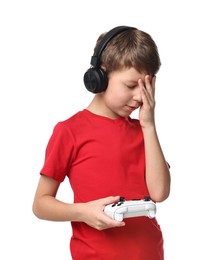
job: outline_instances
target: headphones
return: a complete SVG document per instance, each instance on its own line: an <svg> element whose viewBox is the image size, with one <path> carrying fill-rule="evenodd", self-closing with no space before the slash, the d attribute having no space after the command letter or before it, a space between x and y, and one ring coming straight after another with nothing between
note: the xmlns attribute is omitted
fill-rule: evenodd
<svg viewBox="0 0 207 260"><path fill-rule="evenodd" d="M111 40L113 38L117 35L124 31L132 29L136 29L137 28L126 26L119 26L112 29L107 33L106 33L94 52L93 56L91 58L91 68L90 68L85 72L84 77L84 83L87 90L93 93L100 93L106 90L108 83L108 79L107 74L104 70L100 68L100 60L102 52L103 52L107 45Z"/></svg>

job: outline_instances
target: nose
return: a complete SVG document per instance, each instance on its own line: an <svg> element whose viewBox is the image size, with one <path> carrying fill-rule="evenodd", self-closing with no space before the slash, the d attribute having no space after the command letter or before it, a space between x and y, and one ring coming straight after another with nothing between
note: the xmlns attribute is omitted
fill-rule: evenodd
<svg viewBox="0 0 207 260"><path fill-rule="evenodd" d="M142 101L141 94L141 90L139 86L137 86L134 88L133 95L133 100L138 102L141 103Z"/></svg>

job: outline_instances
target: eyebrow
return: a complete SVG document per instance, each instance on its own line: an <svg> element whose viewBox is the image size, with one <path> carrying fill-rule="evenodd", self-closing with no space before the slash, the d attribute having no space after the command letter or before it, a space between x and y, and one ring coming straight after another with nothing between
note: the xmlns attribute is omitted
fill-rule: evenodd
<svg viewBox="0 0 207 260"><path fill-rule="evenodd" d="M137 81L133 80L126 80L127 83L130 83L137 84Z"/></svg>

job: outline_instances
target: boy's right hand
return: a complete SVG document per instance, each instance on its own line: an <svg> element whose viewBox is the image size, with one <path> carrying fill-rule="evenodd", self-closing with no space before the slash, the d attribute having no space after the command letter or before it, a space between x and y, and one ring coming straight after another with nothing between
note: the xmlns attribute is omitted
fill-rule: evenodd
<svg viewBox="0 0 207 260"><path fill-rule="evenodd" d="M113 220L104 213L104 209L106 205L114 203L119 201L120 197L121 196L112 196L104 198L88 202L79 204L81 208L80 221L84 222L88 225L98 230L102 230L115 227L122 227L126 224L122 221Z"/></svg>

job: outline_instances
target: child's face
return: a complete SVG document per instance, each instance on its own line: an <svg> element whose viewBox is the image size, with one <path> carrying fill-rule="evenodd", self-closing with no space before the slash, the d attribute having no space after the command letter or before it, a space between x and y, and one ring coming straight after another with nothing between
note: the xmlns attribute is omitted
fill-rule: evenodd
<svg viewBox="0 0 207 260"><path fill-rule="evenodd" d="M144 83L146 74L144 73L140 73L133 68L127 69L119 71L115 71L109 74L109 79L108 86L104 94L104 103L109 113L111 113L111 117L115 118L120 116L125 117L129 116L134 110L139 108L142 104L141 91L138 81L140 78Z"/></svg>

